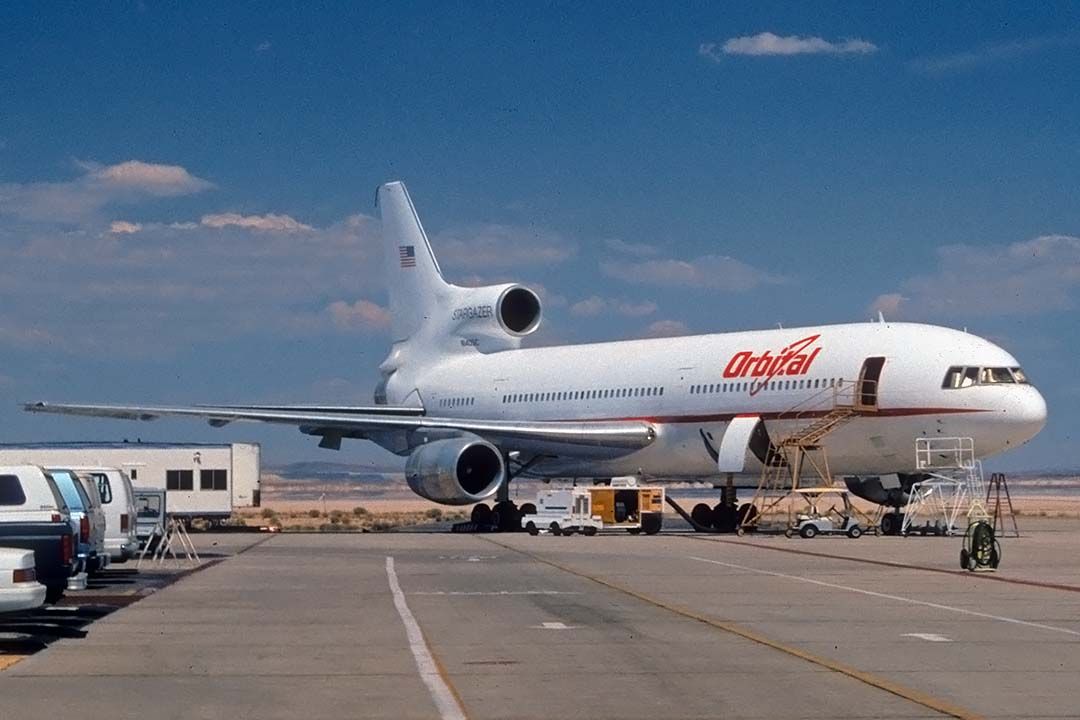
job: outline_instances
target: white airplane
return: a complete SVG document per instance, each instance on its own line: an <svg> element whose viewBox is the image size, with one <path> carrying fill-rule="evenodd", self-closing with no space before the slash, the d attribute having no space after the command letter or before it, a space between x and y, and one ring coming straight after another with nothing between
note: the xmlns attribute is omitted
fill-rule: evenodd
<svg viewBox="0 0 1080 720"><path fill-rule="evenodd" d="M541 300L535 292L517 283L463 288L446 282L404 184L394 181L378 188L394 341L370 406L167 406L29 403L27 411L145 420L166 416L200 417L217 427L239 420L286 424L321 439L320 446L339 450L342 438L367 439L407 459L406 476L410 488L422 497L452 506L497 499L501 518L517 518L506 488L513 477L604 478L628 475L668 479L718 479L722 473L760 473L772 442L799 432L842 406L848 415L820 440L833 474L848 476L851 490L874 501L899 507L902 500L879 483L878 476L897 474L901 496L920 475L913 450L918 437L972 437L980 459L1020 445L1034 437L1046 423L1046 403L1010 353L983 338L947 328L921 324L874 322L521 349L521 341L541 323Z"/></svg>

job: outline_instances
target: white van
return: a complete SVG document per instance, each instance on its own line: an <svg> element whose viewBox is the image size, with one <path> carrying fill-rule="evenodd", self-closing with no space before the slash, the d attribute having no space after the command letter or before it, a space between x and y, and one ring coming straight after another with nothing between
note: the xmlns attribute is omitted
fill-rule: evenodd
<svg viewBox="0 0 1080 720"><path fill-rule="evenodd" d="M106 521L105 550L109 555L113 563L125 562L136 555L138 551L138 541L136 536L134 494L132 484L126 473L116 468L100 467L77 467L72 469L82 477L92 480L98 489Z"/></svg>

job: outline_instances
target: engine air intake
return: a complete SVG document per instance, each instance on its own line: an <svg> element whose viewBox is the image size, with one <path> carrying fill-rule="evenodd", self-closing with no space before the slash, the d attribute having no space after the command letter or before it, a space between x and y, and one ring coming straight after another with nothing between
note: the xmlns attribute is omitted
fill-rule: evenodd
<svg viewBox="0 0 1080 720"><path fill-rule="evenodd" d="M527 335L536 329L541 319L541 303L539 297L532 291L524 287L517 286L510 288L503 293L499 300L498 307L498 318L503 327L509 332L516 335Z"/></svg>

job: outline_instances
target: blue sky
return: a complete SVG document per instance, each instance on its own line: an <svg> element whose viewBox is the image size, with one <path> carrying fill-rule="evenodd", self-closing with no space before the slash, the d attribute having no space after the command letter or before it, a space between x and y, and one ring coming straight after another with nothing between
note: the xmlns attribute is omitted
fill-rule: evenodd
<svg viewBox="0 0 1080 720"><path fill-rule="evenodd" d="M993 463L1003 469L1079 467L1080 385L1075 359L1080 353L1080 8L1077 3L866 4L480 4L171 4L118 2L59 5L8 3L0 9L0 421L5 440L106 438L259 440L270 462L297 458L380 463L389 457L359 442L330 454L290 429L238 426L219 431L188 423L142 424L26 416L15 408L20 400L367 402L387 343L372 201L377 183L405 179L448 275L461 282L520 280L541 287L547 315L540 341L564 342L866 319L873 314L964 327L1000 342L1016 354L1048 398L1051 422L1036 442Z"/></svg>

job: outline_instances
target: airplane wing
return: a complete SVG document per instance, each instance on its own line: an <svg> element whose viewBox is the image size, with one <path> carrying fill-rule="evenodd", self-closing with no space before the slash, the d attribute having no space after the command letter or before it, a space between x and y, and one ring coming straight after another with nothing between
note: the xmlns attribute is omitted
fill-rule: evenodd
<svg viewBox="0 0 1080 720"><path fill-rule="evenodd" d="M220 427L233 422L261 422L297 426L302 433L323 437L320 446L337 449L342 438L377 439L382 444L407 448L409 433L435 438L448 437L469 433L482 437L505 451L528 451L575 457L617 457L649 445L656 437L655 427L644 421L608 421L586 422L562 421L508 421L426 416L421 408L380 406L366 407L290 406L158 406L69 404L36 402L24 404L24 409L29 412L140 420L153 420L162 417L183 417L206 419L211 426ZM389 442L396 432L402 442Z"/></svg>

